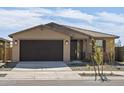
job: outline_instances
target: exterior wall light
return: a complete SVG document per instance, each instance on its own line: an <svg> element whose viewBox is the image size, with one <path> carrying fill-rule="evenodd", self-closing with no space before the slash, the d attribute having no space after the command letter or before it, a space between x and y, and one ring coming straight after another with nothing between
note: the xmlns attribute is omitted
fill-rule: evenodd
<svg viewBox="0 0 124 93"><path fill-rule="evenodd" d="M68 39L67 41L66 39L65 44L68 45L69 43Z"/></svg>
<svg viewBox="0 0 124 93"><path fill-rule="evenodd" d="M18 44L18 40L15 40L14 43L16 46Z"/></svg>

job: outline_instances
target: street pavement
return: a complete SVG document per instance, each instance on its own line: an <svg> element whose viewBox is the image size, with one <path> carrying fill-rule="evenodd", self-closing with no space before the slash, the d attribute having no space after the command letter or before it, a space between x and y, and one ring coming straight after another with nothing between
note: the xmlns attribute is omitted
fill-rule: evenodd
<svg viewBox="0 0 124 93"><path fill-rule="evenodd" d="M98 81L90 81L76 80L0 80L0 86L124 86L124 81L104 81L106 82Z"/></svg>

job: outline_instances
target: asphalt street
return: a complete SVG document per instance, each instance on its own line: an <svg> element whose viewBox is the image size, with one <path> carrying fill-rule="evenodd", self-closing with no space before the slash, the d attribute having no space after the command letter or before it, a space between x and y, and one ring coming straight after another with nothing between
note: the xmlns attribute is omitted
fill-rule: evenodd
<svg viewBox="0 0 124 93"><path fill-rule="evenodd" d="M116 81L104 81L106 82L98 81L90 81L76 80L0 80L0 86L124 86L124 81L118 81L120 80Z"/></svg>

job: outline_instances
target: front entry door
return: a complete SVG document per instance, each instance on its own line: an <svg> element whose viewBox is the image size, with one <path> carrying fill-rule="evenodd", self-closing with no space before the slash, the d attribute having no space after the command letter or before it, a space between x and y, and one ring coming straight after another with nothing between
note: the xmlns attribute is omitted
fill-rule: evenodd
<svg viewBox="0 0 124 93"><path fill-rule="evenodd" d="M70 56L71 60L77 60L77 40L71 40L71 47Z"/></svg>

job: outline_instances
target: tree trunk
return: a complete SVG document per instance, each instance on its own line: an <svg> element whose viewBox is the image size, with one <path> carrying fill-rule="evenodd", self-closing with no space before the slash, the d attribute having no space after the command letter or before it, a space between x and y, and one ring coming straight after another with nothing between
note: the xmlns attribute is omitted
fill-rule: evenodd
<svg viewBox="0 0 124 93"><path fill-rule="evenodd" d="M100 68L98 64L98 71L99 77L100 77L102 81L104 81L103 76L100 71Z"/></svg>
<svg viewBox="0 0 124 93"><path fill-rule="evenodd" d="M100 69L98 64L98 73L99 77L101 74L100 73Z"/></svg>
<svg viewBox="0 0 124 93"><path fill-rule="evenodd" d="M103 61L102 64L102 70L101 74L103 75Z"/></svg>
<svg viewBox="0 0 124 93"><path fill-rule="evenodd" d="M95 82L97 79L97 73L95 65L95 62L93 61L92 60L93 64L93 65L95 73Z"/></svg>

